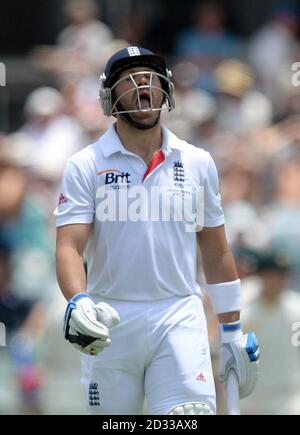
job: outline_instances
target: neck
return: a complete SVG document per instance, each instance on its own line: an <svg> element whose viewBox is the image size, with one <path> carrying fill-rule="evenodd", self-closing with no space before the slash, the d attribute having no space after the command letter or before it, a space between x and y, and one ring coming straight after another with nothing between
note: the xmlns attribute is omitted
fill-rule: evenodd
<svg viewBox="0 0 300 435"><path fill-rule="evenodd" d="M131 126L119 117L116 126L116 130L119 137L124 147L129 151L137 155L144 160L148 167L154 154L157 151L161 148L162 142L162 133L161 126L158 124L152 128L145 130L140 130Z"/></svg>

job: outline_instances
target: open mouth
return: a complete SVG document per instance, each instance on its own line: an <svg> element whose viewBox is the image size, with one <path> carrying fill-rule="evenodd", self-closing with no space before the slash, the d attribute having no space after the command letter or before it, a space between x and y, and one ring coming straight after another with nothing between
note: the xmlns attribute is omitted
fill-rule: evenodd
<svg viewBox="0 0 300 435"><path fill-rule="evenodd" d="M140 93L139 98L138 100L137 98L136 105L139 110L141 108L142 110L146 110L151 108L151 102L150 95L147 93ZM139 99L140 101L140 107L139 106Z"/></svg>

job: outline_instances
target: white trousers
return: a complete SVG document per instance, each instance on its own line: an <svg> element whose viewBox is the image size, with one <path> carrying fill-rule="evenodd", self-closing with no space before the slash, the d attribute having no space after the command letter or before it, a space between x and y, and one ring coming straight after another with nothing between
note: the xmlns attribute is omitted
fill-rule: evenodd
<svg viewBox="0 0 300 435"><path fill-rule="evenodd" d="M183 298L177 297L151 302L127 302L102 299L113 306L120 313L121 323L110 330L112 344L97 356L83 355L82 360L82 382L85 388L86 398L89 413L101 415L138 415L142 414L144 400L146 396L150 415L166 415L173 407L190 402L202 402L208 404L215 414L215 389L208 342L206 321L201 299L195 295Z"/></svg>

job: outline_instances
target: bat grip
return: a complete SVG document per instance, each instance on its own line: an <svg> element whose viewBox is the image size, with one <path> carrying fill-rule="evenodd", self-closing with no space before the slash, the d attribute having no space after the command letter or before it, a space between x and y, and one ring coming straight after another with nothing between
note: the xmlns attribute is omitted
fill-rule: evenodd
<svg viewBox="0 0 300 435"><path fill-rule="evenodd" d="M227 392L227 401L228 415L240 415L239 398L239 385L236 373L232 368L229 372L226 386Z"/></svg>

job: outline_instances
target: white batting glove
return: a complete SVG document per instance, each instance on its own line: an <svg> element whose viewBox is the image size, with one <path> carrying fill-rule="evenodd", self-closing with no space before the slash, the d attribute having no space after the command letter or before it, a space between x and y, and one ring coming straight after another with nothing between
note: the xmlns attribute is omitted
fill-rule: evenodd
<svg viewBox="0 0 300 435"><path fill-rule="evenodd" d="M74 347L84 353L91 355L96 355L104 350L104 348L110 345L111 341L109 337L109 329L116 325L121 321L116 310L108 304L102 302L95 304L87 293L79 293L69 300L64 317L64 336Z"/></svg>
<svg viewBox="0 0 300 435"><path fill-rule="evenodd" d="M239 383L239 395L241 399L251 394L255 387L258 376L258 364L260 355L260 351L257 339L254 332L243 334L240 321L226 324L220 324L219 329L222 344L220 350L220 382L224 384L227 380L229 372L232 368L235 372Z"/></svg>

